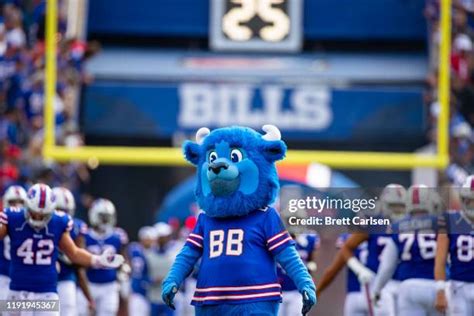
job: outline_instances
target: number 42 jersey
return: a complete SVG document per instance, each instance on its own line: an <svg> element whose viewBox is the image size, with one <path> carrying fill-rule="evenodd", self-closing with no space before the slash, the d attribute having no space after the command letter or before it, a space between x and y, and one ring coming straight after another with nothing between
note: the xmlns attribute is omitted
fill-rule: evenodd
<svg viewBox="0 0 474 316"><path fill-rule="evenodd" d="M281 287L278 281L274 257L285 248L294 245L294 241L285 229L276 210L270 207L254 211L245 216L230 218L211 218L204 213L200 214L195 228L188 238L185 244L202 253L202 259L199 271L196 290L192 301L192 305L235 304L247 302L281 300Z"/></svg>
<svg viewBox="0 0 474 316"><path fill-rule="evenodd" d="M44 292L56 292L58 273L56 269L56 264L58 253L58 244L64 232L68 232L72 229L73 223L71 218L64 212L55 211L46 226L38 231L34 229L26 222L25 215L26 210L22 208L9 208L0 214L0 222L7 225L7 231L11 241L10 256L11 254L10 275L11 281L10 286L10 290L35 292L39 293Z"/></svg>

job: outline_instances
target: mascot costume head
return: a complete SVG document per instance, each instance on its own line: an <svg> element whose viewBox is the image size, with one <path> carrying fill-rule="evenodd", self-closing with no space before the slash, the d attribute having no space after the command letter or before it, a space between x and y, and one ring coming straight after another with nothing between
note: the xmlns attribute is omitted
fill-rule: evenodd
<svg viewBox="0 0 474 316"><path fill-rule="evenodd" d="M279 189L279 184L275 162L284 158L286 151L286 145L281 139L280 131L274 125L264 125L263 130L263 135L249 128L241 127L231 127L217 129L211 132L206 128L199 129L196 135L196 142L187 141L183 146L186 159L197 167L198 178L195 192L199 206L211 217L227 217L248 215L251 211L266 207L274 201Z"/></svg>
<svg viewBox="0 0 474 316"><path fill-rule="evenodd" d="M162 297L164 302L172 308L174 296L185 279L192 271L197 261L201 258L196 290L192 300L197 316L218 315L277 315L281 296L281 289L276 272L276 263L280 264L296 285L303 297L302 311L304 315L316 302L315 287L311 277L294 247L294 242L286 230L276 210L268 206L273 203L279 190L279 183L275 162L284 158L287 148L277 127L270 125L264 125L262 134L250 128L236 126L216 129L211 132L208 128L200 128L196 134L196 142L186 141L183 146L185 158L197 167L197 181L195 191L198 204L204 213L200 214L195 227L188 237L163 283Z"/></svg>

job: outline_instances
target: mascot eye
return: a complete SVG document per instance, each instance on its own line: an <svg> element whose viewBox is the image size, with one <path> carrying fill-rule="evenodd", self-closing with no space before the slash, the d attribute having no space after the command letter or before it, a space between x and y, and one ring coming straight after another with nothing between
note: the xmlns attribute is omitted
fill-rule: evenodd
<svg viewBox="0 0 474 316"><path fill-rule="evenodd" d="M232 162L236 163L241 161L242 159L242 152L238 149L233 149L231 152L231 158Z"/></svg>
<svg viewBox="0 0 474 316"><path fill-rule="evenodd" d="M209 162L211 162L211 163L217 159L218 157L216 152L215 151L211 151L213 152L210 152L209 157Z"/></svg>

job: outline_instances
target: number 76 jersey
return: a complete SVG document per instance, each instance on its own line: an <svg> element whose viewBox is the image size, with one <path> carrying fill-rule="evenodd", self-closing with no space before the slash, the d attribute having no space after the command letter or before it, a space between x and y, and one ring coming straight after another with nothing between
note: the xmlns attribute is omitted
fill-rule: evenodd
<svg viewBox="0 0 474 316"><path fill-rule="evenodd" d="M281 287L278 281L274 257L285 248L294 245L294 241L285 229L276 210L270 207L254 211L245 216L230 218L211 218L204 213L200 214L196 226L187 239L186 245L202 253L202 260L198 275L197 286L192 302L193 305L232 304L260 301L281 301Z"/></svg>
<svg viewBox="0 0 474 316"><path fill-rule="evenodd" d="M58 253L58 244L64 232L71 230L73 223L70 217L66 213L55 211L46 226L39 230L35 230L29 225L25 219L25 214L26 210L22 208L9 208L0 214L0 222L7 225L8 231L8 235L11 241L10 253L11 257L10 272L11 283L9 289L17 291L26 291L39 293L50 292L56 292L58 273L56 269L56 264Z"/></svg>
<svg viewBox="0 0 474 316"><path fill-rule="evenodd" d="M420 216L407 216L392 225L392 238L398 249L399 264L397 272L400 280L403 281L409 279L434 279L434 265L436 250L436 245L438 217L431 215L424 215Z"/></svg>

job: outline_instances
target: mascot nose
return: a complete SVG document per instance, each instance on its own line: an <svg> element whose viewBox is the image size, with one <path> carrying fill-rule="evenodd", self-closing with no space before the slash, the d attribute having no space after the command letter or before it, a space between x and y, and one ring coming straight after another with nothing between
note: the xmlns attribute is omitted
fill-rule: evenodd
<svg viewBox="0 0 474 316"><path fill-rule="evenodd" d="M209 166L208 170L212 170L216 175L220 173L221 169L228 169L229 165L227 163L223 162L219 162L215 163L210 163Z"/></svg>

